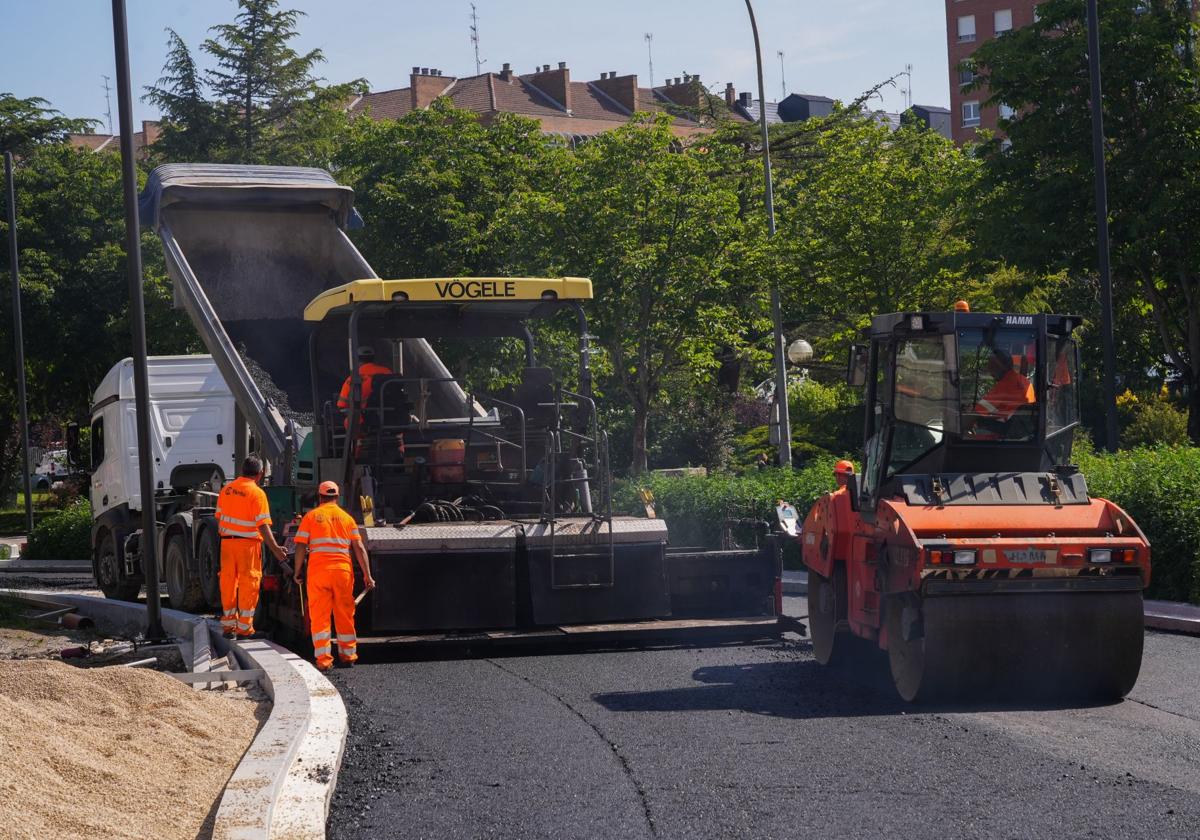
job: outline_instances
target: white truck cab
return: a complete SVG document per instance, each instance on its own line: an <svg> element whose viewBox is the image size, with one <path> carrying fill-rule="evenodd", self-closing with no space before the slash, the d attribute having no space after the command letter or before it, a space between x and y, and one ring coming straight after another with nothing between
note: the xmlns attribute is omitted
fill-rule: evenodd
<svg viewBox="0 0 1200 840"><path fill-rule="evenodd" d="M188 356L153 356L148 359L151 446L154 457L154 485L157 490L194 487L219 472L220 478L214 485L218 489L225 478L234 476L234 399L210 355ZM141 511L132 359L126 358L114 365L95 392L91 428L92 477L90 495L93 518L124 504L132 511Z"/></svg>

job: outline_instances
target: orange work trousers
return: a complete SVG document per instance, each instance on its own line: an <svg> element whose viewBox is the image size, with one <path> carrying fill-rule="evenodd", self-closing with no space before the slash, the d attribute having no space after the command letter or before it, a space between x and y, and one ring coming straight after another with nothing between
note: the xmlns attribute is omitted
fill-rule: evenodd
<svg viewBox="0 0 1200 840"><path fill-rule="evenodd" d="M352 662L357 660L355 622L355 607L353 591L354 581L353 569L348 560L344 562L319 560L315 566L309 566L307 580L308 605L315 660L318 668L327 669L333 665L331 615L336 629L336 637L339 659Z"/></svg>
<svg viewBox="0 0 1200 840"><path fill-rule="evenodd" d="M248 636L254 633L254 617L258 601L262 574L262 545L260 541L238 538L226 538L221 540L220 570L220 591L223 610L221 620L223 631L232 631L241 636Z"/></svg>

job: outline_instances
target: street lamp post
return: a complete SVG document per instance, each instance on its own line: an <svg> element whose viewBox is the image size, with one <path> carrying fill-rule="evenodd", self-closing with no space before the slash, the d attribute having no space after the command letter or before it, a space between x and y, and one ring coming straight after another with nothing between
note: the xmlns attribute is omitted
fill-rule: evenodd
<svg viewBox="0 0 1200 840"><path fill-rule="evenodd" d="M25 497L25 534L31 534L33 529L31 468L29 453L29 431L26 386L22 314L19 273L17 229L13 160L11 152L4 152L4 160L7 195L7 216L9 231L9 243L12 296L17 392L21 435L23 474L23 485Z"/></svg>
<svg viewBox="0 0 1200 840"><path fill-rule="evenodd" d="M790 420L787 393L787 361L785 355L785 338L783 332L780 293L777 277L771 277L771 304L774 336L775 396L777 410L779 443L778 458L780 467L790 467L792 462L790 443ZM776 231L774 211L773 184L769 148L769 137L765 106L765 93L762 54L758 30L751 0L745 0L752 30L756 57L763 167L765 188L765 203L768 226L768 240L772 239Z"/></svg>
<svg viewBox="0 0 1200 840"><path fill-rule="evenodd" d="M112 0L112 8L118 93L120 143L125 220L125 240L130 301L129 312L133 343L136 426L142 514L142 537L139 545L144 568L147 597L147 628L145 634L148 641L167 638L161 622L161 604L157 541L157 527L153 475L153 453L150 440L147 353L145 329L143 281L137 197L137 183L134 159L131 88L125 1Z"/></svg>
<svg viewBox="0 0 1200 840"><path fill-rule="evenodd" d="M1113 323L1113 313L1104 140L1103 115L1099 45L1099 25L1097 0L1087 0L1088 29L1088 51L1093 138L1095 205L1097 232L1098 264L1101 288L1101 322L1104 370L1103 394L1105 422L1105 444L1109 451L1117 451L1118 441L1115 384L1116 368Z"/></svg>

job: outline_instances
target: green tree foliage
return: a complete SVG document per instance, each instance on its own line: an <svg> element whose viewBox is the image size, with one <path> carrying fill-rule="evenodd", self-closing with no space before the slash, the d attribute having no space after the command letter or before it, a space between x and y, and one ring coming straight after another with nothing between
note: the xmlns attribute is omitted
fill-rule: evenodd
<svg viewBox="0 0 1200 840"><path fill-rule="evenodd" d="M543 259L532 236L518 229L518 220L534 222L538 207L549 202L556 150L547 143L535 121L506 114L485 127L473 113L453 108L444 100L437 100L430 108L414 111L399 120L355 119L337 162L340 177L356 188L356 205L370 222L355 238L375 269L388 277L520 273L536 268Z"/></svg>
<svg viewBox="0 0 1200 840"><path fill-rule="evenodd" d="M144 99L161 110L161 135L153 149L153 155L166 161L207 161L213 157L221 141L221 127L215 105L207 99L205 83L192 55L182 38L172 29L168 28L167 58L161 76L155 85L147 87Z"/></svg>
<svg viewBox="0 0 1200 840"><path fill-rule="evenodd" d="M7 151L18 157L29 154L39 145L64 142L70 133L83 133L95 124L94 120L66 118L57 111L48 107L49 103L44 99L36 97L20 99L9 93L0 92L0 153Z"/></svg>
<svg viewBox="0 0 1200 840"><path fill-rule="evenodd" d="M239 12L233 22L215 26L200 48L212 61L215 67L201 74L188 47L173 30L168 29L168 54L161 79L147 90L146 99L162 108L164 120L163 145L154 150L160 160L290 164L329 166L349 119L345 108L355 94L365 90L364 80L329 86L313 72L325 60L319 48L300 55L291 46L302 11L278 9L278 0L239 0Z"/></svg>
<svg viewBox="0 0 1200 840"><path fill-rule="evenodd" d="M1160 340L1159 350L1183 376L1191 394L1189 432L1193 441L1200 442L1200 241L1194 231L1200 211L1200 75L1195 48L1196 31L1188 4L1169 0L1114 0L1100 4L1101 49L1114 287L1120 317L1118 331L1135 352L1147 323ZM1039 21L983 44L973 57L981 86L991 90L991 102L1011 105L1018 113L1003 125L1012 147L993 138L979 149L986 166L980 196L984 213L980 240L985 251L1035 272L1068 270L1079 276L1096 270L1092 153L1089 90L1084 3L1080 0L1049 0L1039 5ZM1125 357L1122 367L1136 372L1142 359Z"/></svg>
<svg viewBox="0 0 1200 840"><path fill-rule="evenodd" d="M119 155L96 154L64 145L40 146L21 160L16 172L16 186L25 348L31 421L49 418L87 420L92 392L112 364L132 351L127 315L128 291L123 243L124 226ZM187 321L171 308L171 292L163 266L161 249L151 233L143 238L147 332L151 352L165 353L195 351L198 345ZM0 475L15 481L21 471L16 468L17 418L12 341L0 344L0 439ZM0 324L11 324L11 298L0 294ZM0 237L8 237L7 225L0 220Z"/></svg>
<svg viewBox="0 0 1200 840"><path fill-rule="evenodd" d="M870 314L912 309L949 307L962 292L971 270L967 196L979 169L973 159L937 133L909 124L893 132L875 120L848 117L842 112L797 129L807 137L803 154L793 154L779 167L777 193L780 206L775 268L783 287L790 318L820 316L841 327L843 334L864 326ZM795 142L782 131L779 143L786 148Z"/></svg>
<svg viewBox="0 0 1200 840"><path fill-rule="evenodd" d="M748 233L734 186L721 177L731 163L729 147L699 143L680 147L665 118L632 123L594 138L575 153L557 196L561 203L560 228L555 232L556 256L564 272L590 275L595 285L595 302L588 308L592 327L606 351L616 389L628 401L632 417L631 470L642 473L648 466L647 424L669 378L690 372L701 381L712 376L720 349L741 344L757 281L746 272L746 258L757 244Z"/></svg>

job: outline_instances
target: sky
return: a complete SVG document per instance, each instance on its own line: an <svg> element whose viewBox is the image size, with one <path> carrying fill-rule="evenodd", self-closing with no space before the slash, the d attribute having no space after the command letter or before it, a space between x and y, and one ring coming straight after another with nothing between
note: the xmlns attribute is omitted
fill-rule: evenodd
<svg viewBox="0 0 1200 840"><path fill-rule="evenodd" d="M644 86L649 76L646 34L650 32L655 82L689 73L718 93L731 81L740 92L755 89L753 43L743 0L475 0L483 70L499 71L506 61L520 74L565 60L574 80L594 80L601 72L636 73ZM946 106L949 100L944 0L753 0L762 38L766 99L776 100L786 80L786 91L819 94L848 101L911 65L914 103ZM319 47L326 59L319 72L332 83L365 77L374 91L405 87L412 66L437 67L446 75L474 75L475 58L469 32L471 2L457 0L282 0L281 7L304 11L293 46L300 52ZM106 131L104 76L111 76L111 119L117 119L111 12L109 0L0 0L0 90L21 97L40 96L65 115L98 119ZM176 30L205 66L197 49L212 25L234 20L236 0L127 0L135 120L154 119L158 112L139 97L160 75L165 53L167 26ZM903 76L897 86L885 88L873 105L897 112L904 108Z"/></svg>

